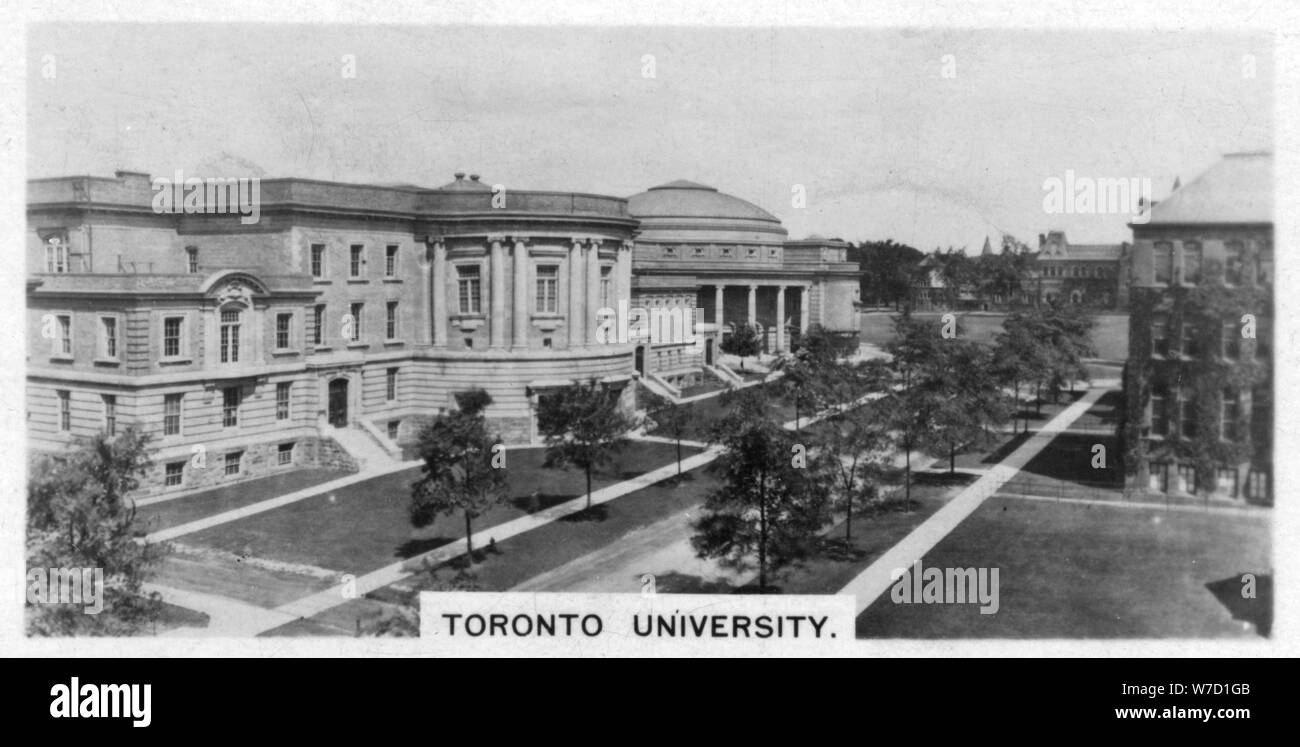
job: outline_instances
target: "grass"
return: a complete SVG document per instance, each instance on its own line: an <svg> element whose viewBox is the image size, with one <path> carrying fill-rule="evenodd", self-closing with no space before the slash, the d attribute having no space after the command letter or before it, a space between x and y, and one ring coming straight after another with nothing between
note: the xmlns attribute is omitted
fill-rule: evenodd
<svg viewBox="0 0 1300 747"><path fill-rule="evenodd" d="M1227 637L1253 635L1244 622L1255 619L1265 631L1271 618L1271 592L1247 601L1239 596L1241 573L1263 574L1271 566L1268 519L1203 512L1034 501L994 496L937 545L922 561L923 567L999 569L999 610L983 616L973 604L895 604L886 593L857 619L858 637L975 638L1070 638Z"/></svg>
<svg viewBox="0 0 1300 747"><path fill-rule="evenodd" d="M136 524L145 533L166 529L219 513L266 500L347 476L351 473L322 469L303 469L278 475L241 482L151 504L138 508Z"/></svg>
<svg viewBox="0 0 1300 747"><path fill-rule="evenodd" d="M242 555L308 565L359 575L464 538L464 521L459 513L441 518L430 527L418 530L410 524L408 510L411 482L420 475L419 467L383 476L262 513L177 538L186 545L211 547ZM510 450L507 462L510 501L496 506L474 521L475 532L586 493L582 472L542 468L543 449ZM613 468L592 475L594 490L674 462L674 445L642 442L622 452ZM683 446L684 457L699 451Z"/></svg>

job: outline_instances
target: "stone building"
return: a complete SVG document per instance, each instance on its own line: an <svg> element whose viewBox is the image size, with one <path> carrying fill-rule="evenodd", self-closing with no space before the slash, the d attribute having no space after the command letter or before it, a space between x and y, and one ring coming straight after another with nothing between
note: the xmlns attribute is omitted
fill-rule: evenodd
<svg viewBox="0 0 1300 747"><path fill-rule="evenodd" d="M773 348L785 348L790 334L814 321L852 330L856 274L848 275L839 241L787 242L779 222L751 205L749 215L711 214L694 199L678 217L660 201L565 192L498 190L463 172L441 188L347 184L301 179L260 179L255 222L232 210L221 185L198 181L195 200L157 209L155 183L146 173L118 172L114 178L66 177L29 181L27 246L28 434L33 451L61 451L76 439L133 425L154 436L154 471L144 483L151 492L188 490L310 465L351 468L398 457L427 419L456 406L455 394L481 386L494 398L487 417L508 442L536 440L535 406L548 392L575 381L599 380L622 390L624 406L633 407L637 375L697 376L716 348L712 341L693 354L681 343L649 347L601 335L602 309L673 304L696 307L700 298L727 298L727 318L756 320L776 328ZM690 195L732 208L749 203L694 186Z"/></svg>
<svg viewBox="0 0 1300 747"><path fill-rule="evenodd" d="M1035 256L1028 285L1034 289L1039 301L1050 303L1059 302L1105 309L1123 308L1127 305L1129 285L1130 245L1126 243L1116 244L1074 244L1068 241L1063 231L1052 231L1045 235L1039 234L1039 251Z"/></svg>
<svg viewBox="0 0 1300 747"><path fill-rule="evenodd" d="M1125 415L1121 430L1128 486L1140 491L1264 503L1272 502L1272 327L1273 279L1272 158L1266 153L1230 154L1195 180L1152 207L1148 222L1130 224L1134 234L1129 357L1125 373Z"/></svg>

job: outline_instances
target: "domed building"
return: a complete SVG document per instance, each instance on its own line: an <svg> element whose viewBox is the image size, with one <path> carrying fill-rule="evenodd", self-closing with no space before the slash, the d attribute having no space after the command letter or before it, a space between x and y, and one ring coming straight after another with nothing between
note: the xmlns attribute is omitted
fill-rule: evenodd
<svg viewBox="0 0 1300 747"><path fill-rule="evenodd" d="M792 241L778 218L755 204L693 181L680 180L660 185L628 198L628 212L641 223L633 250L631 307L646 309L652 316L656 309L677 309L694 319L703 344L657 340L637 346L637 370L644 376L660 379L672 386L689 385L704 367L715 365L720 338L741 322L758 326L767 352L787 351L799 335L815 323L834 332L857 335L854 305L859 297L858 267L847 261L847 243L815 236Z"/></svg>

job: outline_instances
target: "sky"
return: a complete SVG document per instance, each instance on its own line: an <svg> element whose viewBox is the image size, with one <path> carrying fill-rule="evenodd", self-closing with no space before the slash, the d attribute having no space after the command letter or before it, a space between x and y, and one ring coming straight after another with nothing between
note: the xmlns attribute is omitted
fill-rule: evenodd
<svg viewBox="0 0 1300 747"><path fill-rule="evenodd" d="M28 38L28 176L111 175L118 168L164 175L299 177L340 181L440 186L462 169L509 188L558 190L627 196L675 179L691 179L751 201L780 217L794 238L814 233L854 241L891 239L923 249L954 246L977 252L985 238L1010 233L1036 247L1038 234L1061 229L1076 244L1130 240L1129 215L1059 214L1044 210L1045 181L1067 177L1150 179L1156 200L1166 196L1175 178L1186 184L1225 153L1273 148L1272 43L1262 35L1162 32L764 28L279 25L213 24L32 25Z"/></svg>

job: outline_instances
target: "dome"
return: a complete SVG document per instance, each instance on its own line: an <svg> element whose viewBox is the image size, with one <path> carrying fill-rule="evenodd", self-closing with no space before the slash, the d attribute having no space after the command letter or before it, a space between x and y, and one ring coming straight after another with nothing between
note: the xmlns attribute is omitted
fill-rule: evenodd
<svg viewBox="0 0 1300 747"><path fill-rule="evenodd" d="M716 188L685 180L679 180L657 186L629 198L628 203L630 215L643 220L661 218L693 218L736 221L756 221L779 225L779 219L756 205L734 196L719 192Z"/></svg>

